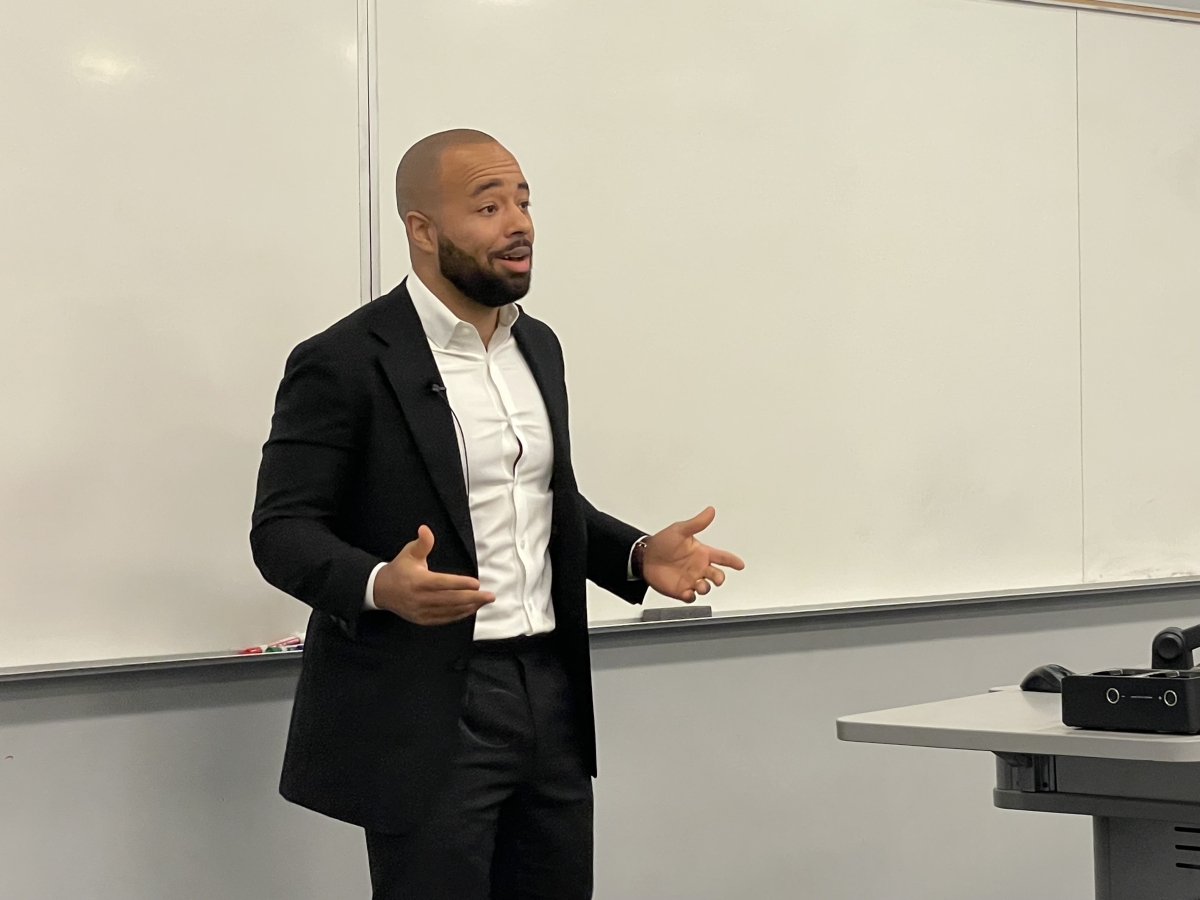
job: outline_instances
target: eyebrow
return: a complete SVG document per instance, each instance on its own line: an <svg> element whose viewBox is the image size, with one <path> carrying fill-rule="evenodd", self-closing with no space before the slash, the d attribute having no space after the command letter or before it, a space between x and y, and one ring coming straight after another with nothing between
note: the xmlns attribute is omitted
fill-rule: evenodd
<svg viewBox="0 0 1200 900"><path fill-rule="evenodd" d="M471 197L475 197L489 190L502 186L503 182L499 179L490 179L476 187L471 193ZM529 190L527 182L520 182L517 186L517 190Z"/></svg>

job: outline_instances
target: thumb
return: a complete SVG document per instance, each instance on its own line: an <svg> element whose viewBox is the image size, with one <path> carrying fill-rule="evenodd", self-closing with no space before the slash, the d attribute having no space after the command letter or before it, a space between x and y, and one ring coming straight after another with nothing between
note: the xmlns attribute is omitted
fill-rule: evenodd
<svg viewBox="0 0 1200 900"><path fill-rule="evenodd" d="M435 543L434 536L430 528L425 525L421 525L418 530L418 535L416 539L408 544L401 550L401 554L408 553L416 562L425 563Z"/></svg>
<svg viewBox="0 0 1200 900"><path fill-rule="evenodd" d="M684 534L690 537L704 530L712 523L715 518L715 509L709 506L692 518L678 524Z"/></svg>

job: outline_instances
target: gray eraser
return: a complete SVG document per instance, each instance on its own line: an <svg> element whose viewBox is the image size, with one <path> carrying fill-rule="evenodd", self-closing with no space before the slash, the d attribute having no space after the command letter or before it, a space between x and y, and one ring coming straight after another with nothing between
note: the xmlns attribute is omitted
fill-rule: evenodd
<svg viewBox="0 0 1200 900"><path fill-rule="evenodd" d="M680 607L654 608L643 609L641 618L642 622L650 622L711 617L713 612L711 606L682 606Z"/></svg>

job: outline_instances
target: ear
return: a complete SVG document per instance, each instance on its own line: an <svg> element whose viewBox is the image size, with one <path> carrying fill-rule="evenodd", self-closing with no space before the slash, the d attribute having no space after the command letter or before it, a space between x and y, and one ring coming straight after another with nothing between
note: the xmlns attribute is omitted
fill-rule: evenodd
<svg viewBox="0 0 1200 900"><path fill-rule="evenodd" d="M425 214L412 210L404 218L407 235L410 245L421 252L436 256L438 242L436 225Z"/></svg>

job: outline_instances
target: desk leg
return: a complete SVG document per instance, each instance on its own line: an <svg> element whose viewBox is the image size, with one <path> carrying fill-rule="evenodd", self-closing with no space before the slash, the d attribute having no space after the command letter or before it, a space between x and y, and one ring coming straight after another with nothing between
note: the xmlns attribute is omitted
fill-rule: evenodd
<svg viewBox="0 0 1200 900"><path fill-rule="evenodd" d="M1198 900L1200 896L1200 828L1153 820L1095 816L1093 820L1095 887L1095 900Z"/></svg>

